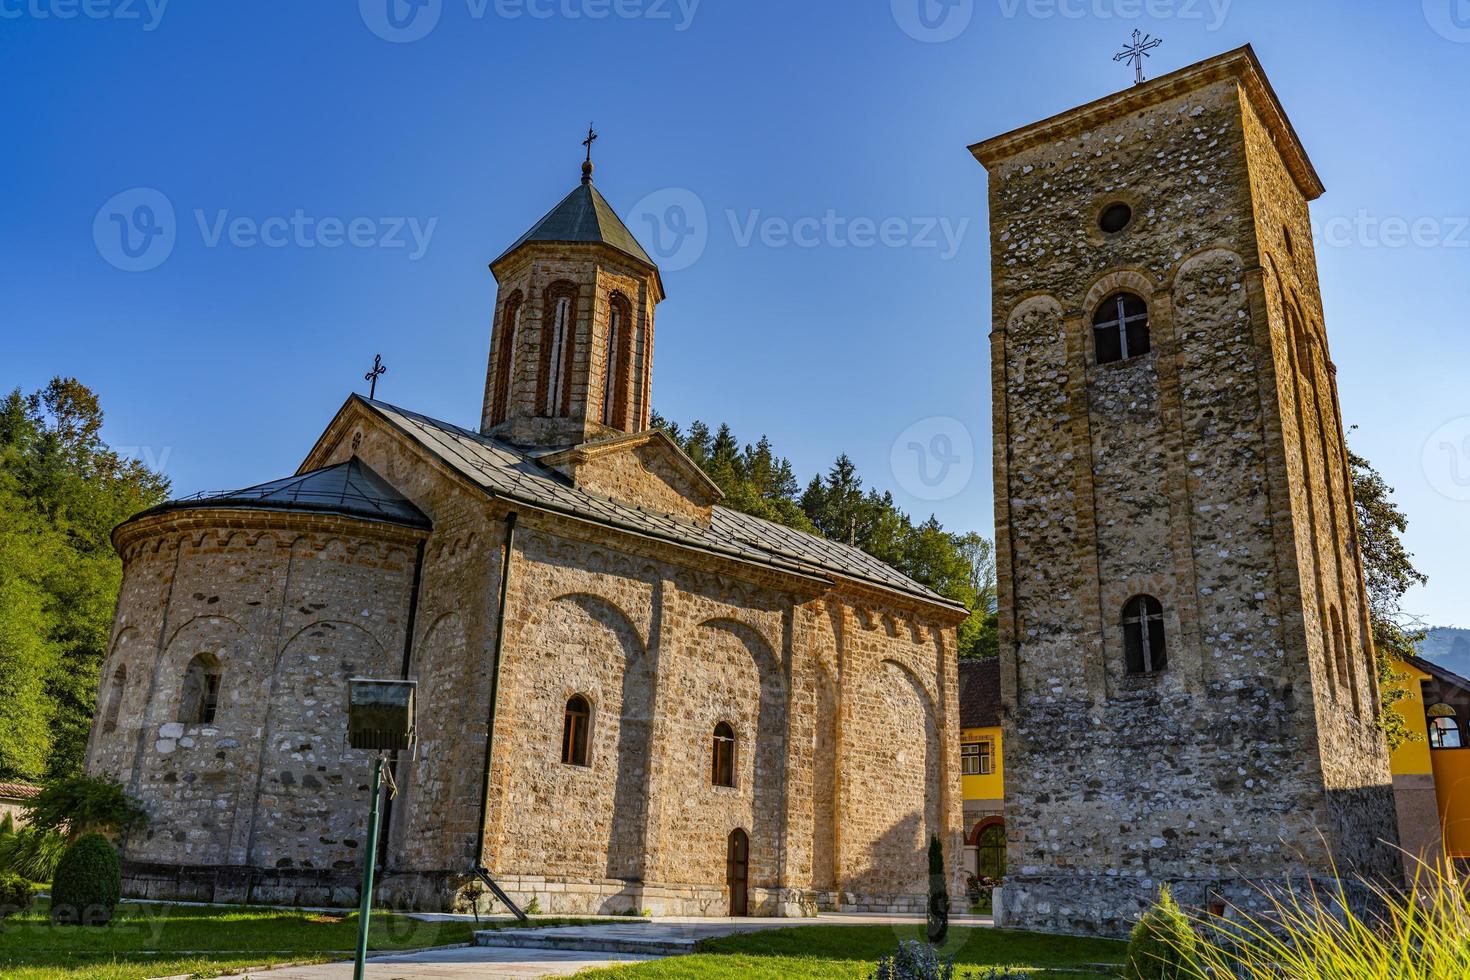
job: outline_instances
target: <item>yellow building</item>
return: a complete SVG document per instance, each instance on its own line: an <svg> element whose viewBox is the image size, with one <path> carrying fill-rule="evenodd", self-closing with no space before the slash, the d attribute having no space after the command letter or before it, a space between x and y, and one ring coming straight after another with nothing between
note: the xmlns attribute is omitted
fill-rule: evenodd
<svg viewBox="0 0 1470 980"><path fill-rule="evenodd" d="M1004 815L1003 764L1003 742L1000 720L999 659L961 661L959 667L960 683L961 763L965 840L964 869L978 877L1001 878L1005 872L1006 831Z"/></svg>
<svg viewBox="0 0 1470 980"><path fill-rule="evenodd" d="M1391 757L1401 845L1412 854L1437 856L1440 846L1454 860L1470 859L1470 727L1470 681L1422 658L1412 657L1396 662L1397 671L1407 676L1393 686L1408 690L1411 695L1394 706L1419 739L1402 744Z"/></svg>

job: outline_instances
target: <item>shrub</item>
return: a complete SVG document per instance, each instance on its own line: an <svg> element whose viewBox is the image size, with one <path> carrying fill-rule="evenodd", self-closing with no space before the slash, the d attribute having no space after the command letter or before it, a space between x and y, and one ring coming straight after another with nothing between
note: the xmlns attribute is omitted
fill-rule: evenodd
<svg viewBox="0 0 1470 980"><path fill-rule="evenodd" d="M46 882L52 879L56 866L67 846L67 838L57 833L32 827L25 827L8 835L0 835L0 872L12 873L31 881Z"/></svg>
<svg viewBox="0 0 1470 980"><path fill-rule="evenodd" d="M953 980L955 967L952 959L941 959L934 946L915 940L908 940L900 943L896 951L880 960L869 980Z"/></svg>
<svg viewBox="0 0 1470 980"><path fill-rule="evenodd" d="M138 801L127 795L120 783L111 777L104 776L73 776L45 785L27 808L30 825L39 829L63 832L73 841L89 833L112 835L146 824L148 817Z"/></svg>
<svg viewBox="0 0 1470 980"><path fill-rule="evenodd" d="M928 851L929 895L927 922L927 934L930 944L941 945L947 936L950 907L942 845L937 835L932 835Z"/></svg>
<svg viewBox="0 0 1470 980"><path fill-rule="evenodd" d="M1125 975L1129 980L1182 980L1198 976L1199 941L1190 922L1173 898L1168 888L1164 886L1155 905L1147 911L1133 929L1128 945Z"/></svg>
<svg viewBox="0 0 1470 980"><path fill-rule="evenodd" d="M121 876L119 857L112 844L102 834L92 833L81 837L69 846L59 862L53 879L51 916L53 923L68 925L104 925L109 922L120 898Z"/></svg>
<svg viewBox="0 0 1470 980"><path fill-rule="evenodd" d="M0 873L0 931L3 931L5 919L13 915L27 911L33 906L34 896L29 882L17 875L8 873Z"/></svg>

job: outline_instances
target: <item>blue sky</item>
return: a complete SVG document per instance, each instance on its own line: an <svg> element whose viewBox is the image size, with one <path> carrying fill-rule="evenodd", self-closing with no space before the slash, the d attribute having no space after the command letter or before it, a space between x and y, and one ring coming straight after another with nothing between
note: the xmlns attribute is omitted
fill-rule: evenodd
<svg viewBox="0 0 1470 980"><path fill-rule="evenodd" d="M290 473L379 351L389 366L380 397L469 426L478 419L494 286L485 265L576 183L586 122L597 122L597 183L651 250L664 249L669 297L659 310L653 404L673 420L726 420L749 442L766 432L805 479L846 450L869 483L893 489L903 507L956 528L991 531L985 176L965 145L1126 87L1132 75L1109 58L1135 26L1166 38L1148 66L1155 75L1252 41L1329 188L1314 208L1331 342L1353 445L1386 474L1411 518L1410 544L1433 581L1409 605L1436 624L1464 624L1470 532L1470 403L1465 374L1470 278L1470 200L1464 94L1470 87L1470 0L1287 2L1271 0L498 0L341 0L331 3L225 0L0 0L4 213L0 228L0 384L34 389L54 374L76 375L102 393L109 440L166 469L178 493L243 486ZM928 490L902 449L915 436L949 438L956 467L938 492ZM647 216L661 214L688 233L653 242ZM125 253L112 214L131 215L135 256Z"/></svg>

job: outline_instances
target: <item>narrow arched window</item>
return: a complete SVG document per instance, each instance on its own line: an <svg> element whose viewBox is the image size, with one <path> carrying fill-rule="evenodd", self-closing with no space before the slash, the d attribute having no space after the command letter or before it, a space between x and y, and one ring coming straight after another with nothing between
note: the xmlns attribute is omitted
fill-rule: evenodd
<svg viewBox="0 0 1470 980"><path fill-rule="evenodd" d="M1125 605L1122 619L1127 670L1128 674L1151 674L1163 671L1167 665L1167 659L1162 607L1159 601L1151 596L1141 595L1129 600Z"/></svg>
<svg viewBox="0 0 1470 980"><path fill-rule="evenodd" d="M538 390L538 409L541 415L551 417L565 416L570 413L572 356L575 340L576 290L569 283L558 283L547 289L542 312L541 349Z"/></svg>
<svg viewBox="0 0 1470 980"><path fill-rule="evenodd" d="M504 422L508 416L516 366L516 354L523 301L522 294L518 290L508 300L503 311L499 334L497 340L497 355L491 419L492 425Z"/></svg>
<svg viewBox="0 0 1470 980"><path fill-rule="evenodd" d="M1460 728L1451 706L1443 704L1429 708L1429 739L1431 748L1460 748L1462 744Z"/></svg>
<svg viewBox="0 0 1470 980"><path fill-rule="evenodd" d="M127 673L125 665L120 664L113 673L103 716L102 732L111 734L117 730L122 700L125 691L127 679Z"/></svg>
<svg viewBox="0 0 1470 980"><path fill-rule="evenodd" d="M579 694L571 697L568 701L565 709L562 754L561 761L565 764L579 766L588 766L588 738L590 726L590 704L584 696Z"/></svg>
<svg viewBox="0 0 1470 980"><path fill-rule="evenodd" d="M180 703L180 721L186 724L212 724L215 719L219 696L221 679L221 668L218 660L212 653L202 653L195 656L188 665L185 672Z"/></svg>
<svg viewBox="0 0 1470 980"><path fill-rule="evenodd" d="M603 410L603 423L617 429L628 429L628 377L632 353L631 310L629 303L621 294L613 294L609 303L608 336L604 372L605 384Z"/></svg>
<svg viewBox="0 0 1470 980"><path fill-rule="evenodd" d="M1106 364L1144 355L1151 351L1147 303L1135 294L1123 292L1110 297L1101 304L1095 314L1093 322L1096 358L1097 364Z"/></svg>
<svg viewBox="0 0 1470 980"><path fill-rule="evenodd" d="M736 741L733 727L725 722L719 722L714 728L712 744L712 763L711 778L713 786L730 787L735 786L735 757Z"/></svg>

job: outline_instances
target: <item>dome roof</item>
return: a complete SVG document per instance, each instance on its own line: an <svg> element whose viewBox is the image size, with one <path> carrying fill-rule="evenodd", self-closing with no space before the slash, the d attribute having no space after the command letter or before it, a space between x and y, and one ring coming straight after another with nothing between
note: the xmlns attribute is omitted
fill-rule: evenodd
<svg viewBox="0 0 1470 980"><path fill-rule="evenodd" d="M433 524L421 510L356 456L347 462L238 490L197 496L169 502L144 512L138 516L176 510L207 508L284 510L332 514L429 530Z"/></svg>

